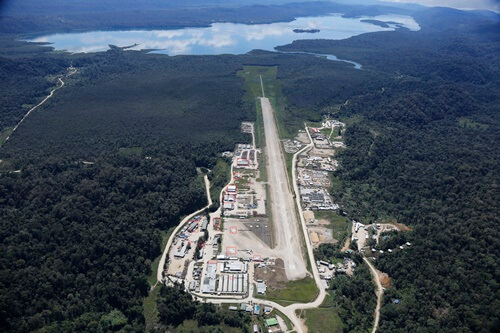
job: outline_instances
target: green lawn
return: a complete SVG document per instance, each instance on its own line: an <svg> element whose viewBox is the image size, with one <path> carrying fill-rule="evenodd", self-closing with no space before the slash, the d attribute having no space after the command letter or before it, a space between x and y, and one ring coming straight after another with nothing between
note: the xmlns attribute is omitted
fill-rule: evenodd
<svg viewBox="0 0 500 333"><path fill-rule="evenodd" d="M154 286L156 284L157 280L157 274L159 261L161 257L161 254L152 262L151 267L152 272L151 273L148 277L148 282L150 286ZM171 234L174 229L174 226L166 231L161 231L162 241L161 248L161 252L162 254L164 250L169 238Z"/></svg>
<svg viewBox="0 0 500 333"><path fill-rule="evenodd" d="M225 187L231 178L231 168L229 162L222 158L219 158L215 166L212 170L212 174L208 176L210 180L210 195L213 203L219 203L219 196L221 191L223 187Z"/></svg>
<svg viewBox="0 0 500 333"><path fill-rule="evenodd" d="M475 122L469 118L465 117L460 117L458 120L458 124L460 127L464 127L476 129L486 129L490 126L487 125L476 122Z"/></svg>
<svg viewBox="0 0 500 333"><path fill-rule="evenodd" d="M348 220L346 217L339 215L334 211L319 211L315 213L315 219L324 219L330 221L330 226L333 232L333 238L341 242L349 233L350 225Z"/></svg>
<svg viewBox="0 0 500 333"><path fill-rule="evenodd" d="M158 320L158 313L156 304L156 300L160 289L159 285L156 285L157 281L157 274L159 262L161 254L152 262L151 267L152 273L147 277L148 284L154 289L150 290L148 297L144 298L143 305L143 311L146 322L146 327L151 329ZM174 226L166 231L161 231L162 239L161 249L161 253L163 253L169 238L174 229Z"/></svg>
<svg viewBox="0 0 500 333"><path fill-rule="evenodd" d="M236 186L237 184L238 189L249 189L249 185L250 179L249 177L243 177L235 181Z"/></svg>
<svg viewBox="0 0 500 333"><path fill-rule="evenodd" d="M0 146L4 143L8 136L12 133L13 129L13 127L7 127L0 131Z"/></svg>
<svg viewBox="0 0 500 333"><path fill-rule="evenodd" d="M293 328L293 325L291 321L287 316L277 309L273 308L273 311L270 312L268 317L273 317L276 315L280 316L285 322L287 326L287 329L290 330Z"/></svg>
<svg viewBox="0 0 500 333"><path fill-rule="evenodd" d="M255 135L255 143L257 147L261 149L265 147L265 140L263 123L263 119L262 114L261 105L259 100L255 100L256 110L256 122L254 127Z"/></svg>
<svg viewBox="0 0 500 333"><path fill-rule="evenodd" d="M341 320L336 311L332 308L317 308L315 309L305 310L303 314L306 318L305 322L309 333L341 333L343 330L343 324Z"/></svg>
<svg viewBox="0 0 500 333"><path fill-rule="evenodd" d="M306 122L306 124L309 128L310 127L318 128L322 126L322 121L315 122L310 121Z"/></svg>
<svg viewBox="0 0 500 333"><path fill-rule="evenodd" d="M319 308L306 310L302 312L301 316L305 318L305 323L308 328L308 332L313 333L341 333L343 330L343 323L338 314L334 308L334 296L329 292L327 292L327 295L321 306Z"/></svg>
<svg viewBox="0 0 500 333"><path fill-rule="evenodd" d="M149 331L158 321L158 313L157 306L156 302L160 288L160 286L156 286L150 291L148 296L143 300L143 313L145 318L146 326L146 331Z"/></svg>
<svg viewBox="0 0 500 333"><path fill-rule="evenodd" d="M142 148L140 147L121 147L123 148L119 148L119 150L120 154L121 154L128 157L129 156L140 156L142 153Z"/></svg>
<svg viewBox="0 0 500 333"><path fill-rule="evenodd" d="M332 131L331 128L324 128L320 130L320 133L326 135L328 137L329 137ZM333 134L332 137L334 136Z"/></svg>
<svg viewBox="0 0 500 333"><path fill-rule="evenodd" d="M295 154L287 153L283 150L287 172L288 179L289 179L290 188L294 189L293 188L293 180L292 173L293 159L293 155Z"/></svg>
<svg viewBox="0 0 500 333"><path fill-rule="evenodd" d="M198 332L199 328L198 324L196 320L187 320L170 332L185 333ZM217 326L203 326L204 332L219 332L219 330L225 333L239 333L243 332L242 328L235 327L231 327L224 325Z"/></svg>
<svg viewBox="0 0 500 333"><path fill-rule="evenodd" d="M275 111L280 139L288 138L292 138L296 135L289 132L284 125L286 100L281 91L281 83L277 78L278 66L244 66L244 69L238 72L237 75L245 80L245 84L247 92L244 99L252 101L262 96L262 92L260 82L260 76L262 76L262 80L264 87L265 95L270 101Z"/></svg>
<svg viewBox="0 0 500 333"><path fill-rule="evenodd" d="M283 289L272 290L268 288L266 295L258 295L255 297L259 298L266 299L277 302L277 303L286 306L298 302L307 303L315 299L318 293L318 290L315 283L314 279L307 277L300 280L286 282Z"/></svg>

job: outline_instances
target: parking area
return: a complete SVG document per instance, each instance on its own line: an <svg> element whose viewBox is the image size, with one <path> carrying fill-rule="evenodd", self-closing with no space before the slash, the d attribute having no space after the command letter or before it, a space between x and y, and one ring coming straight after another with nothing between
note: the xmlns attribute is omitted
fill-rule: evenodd
<svg viewBox="0 0 500 333"><path fill-rule="evenodd" d="M266 257L272 256L272 250L270 246L271 242L271 236L269 223L267 218L247 218L243 219L239 218L226 218L223 237L223 251L226 249L233 249L237 250L231 254L237 257L244 258L252 257L255 255Z"/></svg>

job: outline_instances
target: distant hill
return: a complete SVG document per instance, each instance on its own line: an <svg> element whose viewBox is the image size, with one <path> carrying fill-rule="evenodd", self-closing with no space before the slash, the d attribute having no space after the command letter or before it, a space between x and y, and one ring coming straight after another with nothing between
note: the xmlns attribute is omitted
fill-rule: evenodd
<svg viewBox="0 0 500 333"><path fill-rule="evenodd" d="M476 24L480 21L491 21L491 23L498 23L500 20L500 15L490 11L466 11L445 7L433 7L427 9L415 12L413 16L419 23L422 26L429 29L442 30L451 28L456 29L468 29L472 25Z"/></svg>
<svg viewBox="0 0 500 333"><path fill-rule="evenodd" d="M231 0L211 0L207 2L199 0L174 1L130 0L111 0L95 1L71 0L63 2L55 0L50 0L42 2L31 0L14 1L10 0L4 5L0 18L0 32L17 34L22 33L41 33L98 30L171 28L207 26L214 22L229 22L251 24L291 21L297 17L325 15L331 13L342 13L347 17L374 16L384 14L391 14L410 15L412 11L404 8L376 5L371 6L342 4L326 1L312 1L278 4L286 1L276 0L269 2L250 0L239 1Z"/></svg>
<svg viewBox="0 0 500 333"><path fill-rule="evenodd" d="M4 8L1 14L6 16L10 15L14 16L35 15L72 14L84 13L130 11L143 11L192 7L205 7L212 6L239 7L259 4L270 5L281 5L292 1L286 0L101 0L48 0L44 1L32 0L7 0L1 2ZM300 2L310 2L314 0L303 0Z"/></svg>

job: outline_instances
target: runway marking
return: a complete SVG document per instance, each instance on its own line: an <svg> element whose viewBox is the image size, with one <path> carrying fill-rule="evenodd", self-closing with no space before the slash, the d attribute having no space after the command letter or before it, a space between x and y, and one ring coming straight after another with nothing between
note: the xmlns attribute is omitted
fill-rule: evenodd
<svg viewBox="0 0 500 333"><path fill-rule="evenodd" d="M230 226L229 229L229 233L232 235L236 235L238 232L238 227L236 226Z"/></svg>
<svg viewBox="0 0 500 333"><path fill-rule="evenodd" d="M236 255L237 253L237 247L235 246L226 246L226 255L228 256L232 255Z"/></svg>

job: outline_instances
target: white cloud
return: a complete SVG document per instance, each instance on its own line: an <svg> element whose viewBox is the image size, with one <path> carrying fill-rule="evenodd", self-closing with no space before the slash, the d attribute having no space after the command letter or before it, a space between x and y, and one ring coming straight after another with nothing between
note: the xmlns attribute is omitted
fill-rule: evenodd
<svg viewBox="0 0 500 333"><path fill-rule="evenodd" d="M411 3L415 3L427 6L443 6L456 8L463 9L487 9L496 11L500 11L500 0L383 0L388 2Z"/></svg>

